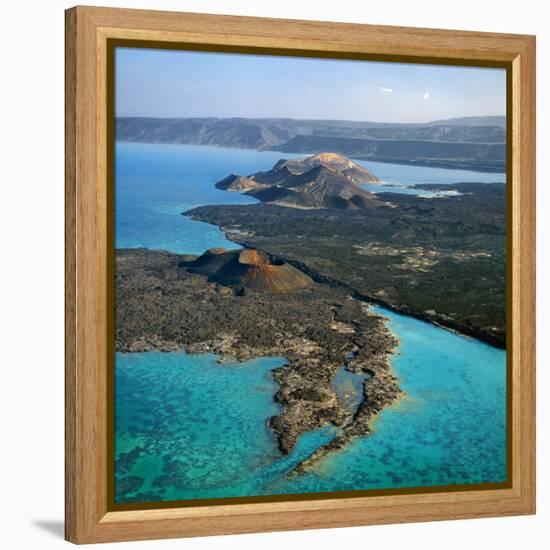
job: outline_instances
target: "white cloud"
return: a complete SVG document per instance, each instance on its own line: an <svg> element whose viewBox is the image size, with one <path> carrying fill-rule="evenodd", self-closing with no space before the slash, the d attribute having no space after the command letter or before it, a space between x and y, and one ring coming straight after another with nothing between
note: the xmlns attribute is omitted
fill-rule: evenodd
<svg viewBox="0 0 550 550"><path fill-rule="evenodd" d="M378 89L385 95L394 93L392 88L390 88L379 86Z"/></svg>
<svg viewBox="0 0 550 550"><path fill-rule="evenodd" d="M430 99L430 95L428 91L425 91L423 95L423 99L425 100L429 100Z"/></svg>

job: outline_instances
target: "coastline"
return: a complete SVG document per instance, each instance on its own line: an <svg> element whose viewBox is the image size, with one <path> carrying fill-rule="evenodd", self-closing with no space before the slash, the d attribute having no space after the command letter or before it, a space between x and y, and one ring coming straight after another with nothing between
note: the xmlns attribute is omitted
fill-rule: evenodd
<svg viewBox="0 0 550 550"><path fill-rule="evenodd" d="M268 424L276 434L279 449L284 456L290 453L301 435L329 424L343 429L349 438L354 435L369 435L370 420L402 394L391 366L391 358L398 341L388 329L382 315L372 312L370 305L353 299L344 289L335 289L314 282L311 289L277 294L274 299L266 292L247 292L243 297L228 287L209 282L201 275L187 273L180 267L183 256L165 252L135 249L117 251L117 351L130 352L183 350L191 354L214 353L224 361L241 361L261 357L284 357L288 363L273 370L273 376L279 387L273 399L283 407L282 414L271 417ZM368 376L363 383L363 397L355 413L346 407L332 386L333 379L341 368ZM193 327L182 327L178 333L175 326L182 313ZM171 298L178 295L177 303Z"/></svg>
<svg viewBox="0 0 550 550"><path fill-rule="evenodd" d="M336 436L330 441L317 449L308 457L299 463L288 475L298 475L304 473L312 466L327 455L342 450L354 440L359 437L367 437L373 433L373 425L379 417L380 413L389 408L396 406L402 399L406 397L406 393L399 387L398 382L399 378L393 366L392 359L400 343L396 334L390 330L386 321L385 327L394 340L394 346L388 353L386 359L388 368L382 383L386 385L388 391L397 390L387 402L373 399L372 385L380 382L380 376L378 380L366 378L363 382L363 398L349 423L340 427L343 433Z"/></svg>

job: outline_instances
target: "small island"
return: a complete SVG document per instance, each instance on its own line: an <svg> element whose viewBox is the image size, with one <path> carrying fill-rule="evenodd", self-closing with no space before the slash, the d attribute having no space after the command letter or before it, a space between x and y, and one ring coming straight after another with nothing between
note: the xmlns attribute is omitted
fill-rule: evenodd
<svg viewBox="0 0 550 550"><path fill-rule="evenodd" d="M246 176L232 174L217 183L216 188L224 190L245 193L263 202L283 206L307 209L333 208L338 209L364 209L373 208L386 204L373 194L361 187L361 183L380 183L379 179L357 163L338 154L326 152L299 159L289 160L281 159L271 170Z"/></svg>

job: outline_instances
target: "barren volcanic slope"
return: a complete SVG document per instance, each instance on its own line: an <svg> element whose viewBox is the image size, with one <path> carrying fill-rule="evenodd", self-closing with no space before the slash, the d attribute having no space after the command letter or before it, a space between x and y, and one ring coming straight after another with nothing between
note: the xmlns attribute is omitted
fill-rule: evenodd
<svg viewBox="0 0 550 550"><path fill-rule="evenodd" d="M379 178L372 174L365 168L350 159L332 152L323 152L302 159L282 160L275 165L274 169L281 169L285 167L293 174L302 174L318 166L324 166L342 174L356 183L379 182Z"/></svg>
<svg viewBox="0 0 550 550"><path fill-rule="evenodd" d="M269 171L256 173L245 177L233 174L218 182L215 187L229 191L244 192L263 202L300 208L312 208L363 209L376 207L385 204L363 188L358 184L381 181L363 167L351 160L334 153L320 153L303 159L281 160Z"/></svg>
<svg viewBox="0 0 550 550"><path fill-rule="evenodd" d="M228 251L219 248L209 250L195 260L188 263L182 262L181 266L186 267L189 272L208 276L209 281L238 288L241 295L247 289L251 289L269 292L286 292L309 287L313 282L309 276L284 261L274 260L264 253L251 249Z"/></svg>

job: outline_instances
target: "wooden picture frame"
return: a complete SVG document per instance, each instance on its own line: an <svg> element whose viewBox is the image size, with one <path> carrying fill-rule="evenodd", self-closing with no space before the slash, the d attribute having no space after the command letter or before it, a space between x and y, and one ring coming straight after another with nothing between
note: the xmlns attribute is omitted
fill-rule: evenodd
<svg viewBox="0 0 550 550"><path fill-rule="evenodd" d="M66 539L74 543L86 543L377 524L528 514L535 514L535 40L533 36L271 19L87 7L76 7L66 11ZM262 52L304 56L422 62L506 67L508 71L508 196L509 326L509 385L510 483L505 487L452 491L432 491L392 494L382 491L356 497L213 504L200 506L116 511L110 505L108 476L112 474L108 456L109 415L106 404L112 397L106 369L113 356L112 338L113 320L108 308L112 301L112 254L108 253L113 216L108 194L108 172L112 161L106 147L112 130L107 103L110 42L114 40L149 41L211 51Z"/></svg>

